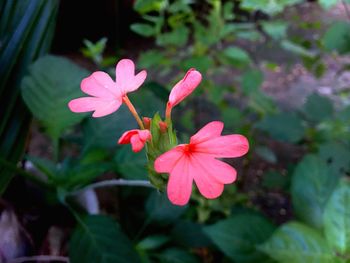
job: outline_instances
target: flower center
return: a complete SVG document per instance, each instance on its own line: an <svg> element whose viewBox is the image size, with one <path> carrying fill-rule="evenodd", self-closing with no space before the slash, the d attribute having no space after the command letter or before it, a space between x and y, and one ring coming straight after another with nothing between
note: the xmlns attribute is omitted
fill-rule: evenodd
<svg viewBox="0 0 350 263"><path fill-rule="evenodd" d="M194 152L195 150L195 145L191 144L186 144L184 148L184 149L185 154L190 154Z"/></svg>

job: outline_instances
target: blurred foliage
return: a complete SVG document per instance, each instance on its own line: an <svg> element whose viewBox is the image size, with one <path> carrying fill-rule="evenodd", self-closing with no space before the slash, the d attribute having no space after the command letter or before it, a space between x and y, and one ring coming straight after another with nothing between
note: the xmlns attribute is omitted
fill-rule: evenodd
<svg viewBox="0 0 350 263"><path fill-rule="evenodd" d="M69 100L80 96L79 82L90 73L68 60L57 56L46 56L36 61L29 69L22 83L22 96L44 134L48 136L55 155L50 159L34 156L25 156L40 176L21 171L28 179L37 178L49 202L59 202L70 210L77 222L69 243L69 257L72 262L305 262L348 262L350 247L349 199L350 187L348 180L350 172L350 107L342 103L336 103L330 98L314 93L309 95L301 108L285 110L262 90L265 70L262 64L272 71L280 66L274 61L258 61L244 43L256 44L261 43L275 45L302 61L307 69L319 78L324 72L323 56L330 54L349 54L350 40L347 20L332 23L319 39L311 40L296 36L290 33L303 23L295 25L283 20L281 14L284 10L302 2L301 0L252 0L230 1L208 0L201 3L191 0L135 0L134 8L141 16L139 21L131 26L131 30L142 36L154 39L155 48L142 52L136 67L145 68L171 84L165 86L155 82L148 82L136 93L130 96L141 115L153 117L151 129L155 130L168 97L169 89L180 77L171 75L195 67L204 75L203 81L195 96L175 112L183 138L189 137L203 121L200 100L208 104L210 118L220 118L225 121L226 132L242 133L249 138L251 150L244 162L237 161L239 179L236 185L228 185L220 198L213 200L204 199L195 189L189 205L182 207L171 205L165 193L153 189L117 188L118 214L115 218L99 215L87 215L82 206L73 197L81 194L86 187L92 187L98 177L104 175L118 179L140 180L147 179L147 169L153 171L153 167L147 167L147 160L142 152L135 155L128 147L117 147L117 139L124 131L135 127L130 114L123 106L117 113L97 119L69 112L66 104ZM103 38L95 43L85 39L82 53L98 67L109 72L114 70L114 58L104 55L107 39ZM283 206L291 214L280 221L264 209L270 194L284 200L291 200L291 207ZM319 4L326 10L341 1L320 1ZM150 178L164 187L167 177L156 175ZM164 143L161 133L154 133L154 140L160 144ZM147 156L150 162L154 161L155 156Z"/></svg>
<svg viewBox="0 0 350 263"><path fill-rule="evenodd" d="M20 159L23 154L26 140L28 133L31 117L24 104L21 98L19 89L23 75L27 73L29 64L46 53L47 53L50 46L54 31L58 2L57 0L5 0L0 2L0 11L1 15L0 20L0 159L16 164ZM0 165L0 195L4 192L13 175L13 170L6 169L4 166Z"/></svg>

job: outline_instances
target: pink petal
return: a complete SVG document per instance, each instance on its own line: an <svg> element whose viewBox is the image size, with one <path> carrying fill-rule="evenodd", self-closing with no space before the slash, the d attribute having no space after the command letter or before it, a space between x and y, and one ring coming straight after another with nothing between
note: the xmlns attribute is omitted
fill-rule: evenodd
<svg viewBox="0 0 350 263"><path fill-rule="evenodd" d="M146 141L141 141L138 135L133 135L130 140L131 146L132 144L132 149L134 152L138 152L141 151L144 146L145 142Z"/></svg>
<svg viewBox="0 0 350 263"><path fill-rule="evenodd" d="M115 111L120 107L121 103L121 101L115 100L106 100L94 97L81 97L83 98L79 98L72 100L68 103L68 106L72 112L84 112L95 111L93 115L91 116L96 117L101 117L109 114Z"/></svg>
<svg viewBox="0 0 350 263"><path fill-rule="evenodd" d="M187 156L182 156L173 168L170 174L167 187L167 194L169 199L173 204L182 206L187 204L190 198L192 190L192 183L193 179L189 172L189 160Z"/></svg>
<svg viewBox="0 0 350 263"><path fill-rule="evenodd" d="M215 121L211 122L206 125L201 129L194 135L191 137L190 142L192 144L198 144L198 143L206 141L213 138L218 137L220 136L223 129L224 125L222 122L218 121Z"/></svg>
<svg viewBox="0 0 350 263"><path fill-rule="evenodd" d="M208 170L206 164L203 164L202 161L197 159L201 157L195 157L195 153L191 157L189 164L189 173L191 177L193 177L198 189L203 196L209 199L213 199L216 198L222 194L224 188L224 184L223 184L216 179L215 174L215 170Z"/></svg>
<svg viewBox="0 0 350 263"><path fill-rule="evenodd" d="M184 154L184 145L180 145L164 153L157 158L154 163L154 167L156 172L161 173L169 173L172 171L179 160Z"/></svg>
<svg viewBox="0 0 350 263"><path fill-rule="evenodd" d="M141 86L145 79L147 75L146 71L144 70L139 73L135 76L135 66L132 60L128 59L123 59L118 62L118 63L116 67L116 80L117 86L122 92L124 96L127 92L131 92L136 90Z"/></svg>
<svg viewBox="0 0 350 263"><path fill-rule="evenodd" d="M201 81L202 77L200 72L199 72L194 69L190 69L186 74L184 78L177 83L173 88L169 96L169 103L170 107L173 107L179 103L186 97L191 94Z"/></svg>
<svg viewBox="0 0 350 263"><path fill-rule="evenodd" d="M132 129L134 130L131 130L124 132L118 141L118 144L129 144L132 136L133 136L138 133L138 130L136 129Z"/></svg>
<svg viewBox="0 0 350 263"><path fill-rule="evenodd" d="M113 98L117 96L121 96L116 87L116 84L107 73L99 71L95 72L88 77L82 80L81 85L81 90L87 94L91 95L92 96L107 98Z"/></svg>
<svg viewBox="0 0 350 263"><path fill-rule="evenodd" d="M151 134L149 130L140 130L138 131L138 135L140 139L140 140L144 141L144 142L150 139L151 139Z"/></svg>
<svg viewBox="0 0 350 263"><path fill-rule="evenodd" d="M233 167L228 164L224 162L207 155L207 154L196 153L192 155L195 160L200 163L201 166L205 168L208 173L219 182L223 184L228 184L232 183L236 180L237 176L237 172L236 171Z"/></svg>
<svg viewBox="0 0 350 263"><path fill-rule="evenodd" d="M205 153L218 158L231 158L238 157L242 156L248 152L249 148L249 143L246 137L241 135L235 134L233 135L229 135L217 137L197 144L195 146L195 151L199 153Z"/></svg>

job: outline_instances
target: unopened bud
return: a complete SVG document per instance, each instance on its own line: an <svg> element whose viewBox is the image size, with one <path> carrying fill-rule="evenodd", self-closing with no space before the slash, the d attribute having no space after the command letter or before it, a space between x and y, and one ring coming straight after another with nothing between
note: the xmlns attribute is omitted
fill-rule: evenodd
<svg viewBox="0 0 350 263"><path fill-rule="evenodd" d="M167 131L168 127L167 123L162 121L159 122L159 127L161 132L164 133Z"/></svg>
<svg viewBox="0 0 350 263"><path fill-rule="evenodd" d="M146 129L150 129L151 119L152 118L147 117L143 117L143 122Z"/></svg>

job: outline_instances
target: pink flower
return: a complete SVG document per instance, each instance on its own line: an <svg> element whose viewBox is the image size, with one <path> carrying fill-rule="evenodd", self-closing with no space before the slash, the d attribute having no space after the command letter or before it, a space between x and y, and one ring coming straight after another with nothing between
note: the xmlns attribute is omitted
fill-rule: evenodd
<svg viewBox="0 0 350 263"><path fill-rule="evenodd" d="M167 118L170 118L171 111L173 107L179 103L185 98L192 93L197 86L198 86L202 79L201 73L196 70L192 68L187 72L183 79L178 82L173 88L170 93L169 98L167 105L166 114Z"/></svg>
<svg viewBox="0 0 350 263"><path fill-rule="evenodd" d="M173 204L180 205L185 205L189 200L192 190L192 182L194 181L202 195L209 199L217 198L223 192L224 184L230 184L236 180L236 170L228 164L215 158L230 158L239 157L247 153L249 148L248 140L244 136L236 134L221 136L223 128L223 122L215 121L208 124L191 137L189 144L182 144L161 155L155 160L154 167L158 173L170 173L167 189L169 199Z"/></svg>
<svg viewBox="0 0 350 263"><path fill-rule="evenodd" d="M133 152L137 152L141 151L144 146L145 143L151 139L151 134L149 130L144 130L135 129L127 131L120 137L120 138L118 142L120 144L127 144L131 143L132 147Z"/></svg>
<svg viewBox="0 0 350 263"><path fill-rule="evenodd" d="M92 97L83 97L71 100L68 105L71 111L76 112L85 112L94 111L92 117L101 117L112 113L118 110L123 101L123 97L129 92L135 91L141 86L145 79L147 74L145 70L135 75L135 66L132 60L126 59L121 59L116 66L116 81L113 81L111 77L107 73L100 71L95 72L88 77L82 80L81 85L81 90Z"/></svg>

